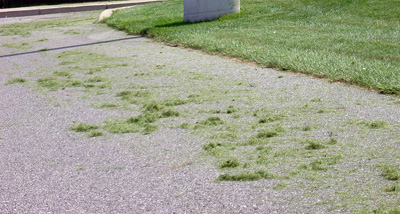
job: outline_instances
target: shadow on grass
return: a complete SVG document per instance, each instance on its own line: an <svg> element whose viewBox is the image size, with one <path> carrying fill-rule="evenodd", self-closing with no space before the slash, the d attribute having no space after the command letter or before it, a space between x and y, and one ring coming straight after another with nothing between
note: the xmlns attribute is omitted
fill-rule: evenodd
<svg viewBox="0 0 400 214"><path fill-rule="evenodd" d="M148 36L149 34L149 30L159 28L165 28L176 27L188 25L195 24L197 23L193 23L180 21L181 22L177 22L166 24L153 26L148 28L146 28L140 31L140 35L143 36Z"/></svg>

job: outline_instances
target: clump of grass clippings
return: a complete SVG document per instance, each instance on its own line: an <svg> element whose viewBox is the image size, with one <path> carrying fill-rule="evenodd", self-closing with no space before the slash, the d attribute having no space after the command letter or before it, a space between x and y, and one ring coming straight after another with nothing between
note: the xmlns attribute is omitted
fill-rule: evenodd
<svg viewBox="0 0 400 214"><path fill-rule="evenodd" d="M14 43L4 44L1 46L9 48L22 49L27 49L31 48L31 44L29 43L24 42L22 43Z"/></svg>
<svg viewBox="0 0 400 214"><path fill-rule="evenodd" d="M170 109L167 110L162 112L161 116L164 118L171 117L177 117L181 114L180 113L174 110Z"/></svg>
<svg viewBox="0 0 400 214"><path fill-rule="evenodd" d="M80 124L74 127L71 127L70 129L77 132L87 132L93 130L98 129L98 126L94 125L84 124L86 123L80 123Z"/></svg>
<svg viewBox="0 0 400 214"><path fill-rule="evenodd" d="M390 180L395 181L400 179L400 168L398 166L390 165L383 165L380 167L382 171L382 174L386 179Z"/></svg>
<svg viewBox="0 0 400 214"><path fill-rule="evenodd" d="M190 124L186 122L184 122L178 127L184 129L189 129L190 128Z"/></svg>
<svg viewBox="0 0 400 214"><path fill-rule="evenodd" d="M112 108L119 107L117 106L119 105L110 103L106 103L104 104L103 104L99 107L102 108Z"/></svg>
<svg viewBox="0 0 400 214"><path fill-rule="evenodd" d="M231 140L231 141L235 140L239 138L235 133L231 132L219 132L217 133L216 133L209 138L214 139L224 139Z"/></svg>
<svg viewBox="0 0 400 214"><path fill-rule="evenodd" d="M63 61L58 64L60 65L70 65L75 63L71 61L70 61Z"/></svg>
<svg viewBox="0 0 400 214"><path fill-rule="evenodd" d="M141 127L136 124L125 122L127 121L107 121L104 127L103 125L103 128L107 130L111 133L119 134L126 133L133 133L140 132L141 128Z"/></svg>
<svg viewBox="0 0 400 214"><path fill-rule="evenodd" d="M222 146L222 144L220 143L208 143L204 145L203 148L204 150L209 151L210 151L218 147Z"/></svg>
<svg viewBox="0 0 400 214"><path fill-rule="evenodd" d="M172 109L166 109L165 105L164 105L161 103L159 103L154 101L144 105L142 109L143 109L143 114L146 115L154 115L152 116L158 119L161 118L173 117L177 117L181 114L179 112ZM154 120L153 122L155 122Z"/></svg>
<svg viewBox="0 0 400 214"><path fill-rule="evenodd" d="M333 145L338 143L337 139L333 138L329 138L331 139L328 141L328 144Z"/></svg>
<svg viewBox="0 0 400 214"><path fill-rule="evenodd" d="M123 91L116 94L116 97L121 97L122 101L123 100L129 101L135 98L146 98L151 96L151 93L149 91L145 91L142 90L138 91Z"/></svg>
<svg viewBox="0 0 400 214"><path fill-rule="evenodd" d="M287 187L289 185L284 183L280 183L273 187L274 190L281 190Z"/></svg>
<svg viewBox="0 0 400 214"><path fill-rule="evenodd" d="M134 117L132 117L126 120L127 124L128 123L136 124L140 126L145 126L147 124L155 122L159 119L157 115L155 114L147 113Z"/></svg>
<svg viewBox="0 0 400 214"><path fill-rule="evenodd" d="M60 88L61 86L60 81L58 79L54 78L45 78L41 79L38 79L37 81L39 86L42 87L50 88L54 90Z"/></svg>
<svg viewBox="0 0 400 214"><path fill-rule="evenodd" d="M237 113L234 113L233 115L232 113L232 117L236 119L240 118L241 116L241 115Z"/></svg>
<svg viewBox="0 0 400 214"><path fill-rule="evenodd" d="M85 85L83 82L75 80L76 81L68 81L66 82L66 86L75 87L84 87Z"/></svg>
<svg viewBox="0 0 400 214"><path fill-rule="evenodd" d="M152 133L158 130L158 127L156 125L150 124L146 124L145 123L144 128L141 132L143 135L147 135Z"/></svg>
<svg viewBox="0 0 400 214"><path fill-rule="evenodd" d="M263 139L275 137L279 135L284 132L285 132L285 129L283 127L279 126L272 129L259 130L256 136L255 137L259 139Z"/></svg>
<svg viewBox="0 0 400 214"><path fill-rule="evenodd" d="M393 185L389 186L384 189L386 193L387 192L400 192L400 186L395 184L396 185Z"/></svg>
<svg viewBox="0 0 400 214"><path fill-rule="evenodd" d="M220 168L222 169L229 168L235 168L239 166L240 164L240 162L235 158L231 158L229 159L224 161L220 164Z"/></svg>
<svg viewBox="0 0 400 214"><path fill-rule="evenodd" d="M84 87L87 88L93 88L96 86L93 84L85 84Z"/></svg>
<svg viewBox="0 0 400 214"><path fill-rule="evenodd" d="M103 132L95 131L94 131L90 133L89 136L90 137L98 137L103 136Z"/></svg>
<svg viewBox="0 0 400 214"><path fill-rule="evenodd" d="M326 157L313 160L309 165L300 165L298 169L311 169L315 171L324 171L328 170L332 166L338 163L339 163L342 158L342 156L340 155L335 155L337 156Z"/></svg>
<svg viewBox="0 0 400 214"><path fill-rule="evenodd" d="M3 85L8 85L15 84L19 83L19 84L27 82L26 81L26 79L20 78L13 78L9 80Z"/></svg>
<svg viewBox="0 0 400 214"><path fill-rule="evenodd" d="M97 85L98 88L103 89L111 87L111 84L109 83L105 83L103 84Z"/></svg>
<svg viewBox="0 0 400 214"><path fill-rule="evenodd" d="M96 76L96 77L89 78L87 81L87 82L94 83L106 81L104 80L106 79L100 76Z"/></svg>
<svg viewBox="0 0 400 214"><path fill-rule="evenodd" d="M215 126L224 124L224 121L219 117L210 117L206 119L206 120L198 122L198 124L202 125L211 126Z"/></svg>
<svg viewBox="0 0 400 214"><path fill-rule="evenodd" d="M306 140L305 143L309 144L304 148L307 150L316 150L325 148L325 144L324 146L323 142L316 140Z"/></svg>
<svg viewBox="0 0 400 214"><path fill-rule="evenodd" d="M323 100L320 98L314 98L309 101L311 102L320 102Z"/></svg>
<svg viewBox="0 0 400 214"><path fill-rule="evenodd" d="M256 149L258 151L269 152L273 149L271 147L259 146L257 146Z"/></svg>
<svg viewBox="0 0 400 214"><path fill-rule="evenodd" d="M174 106L183 105L189 102L187 100L183 100L177 99L175 100L168 100L164 101L164 105L168 107L169 106Z"/></svg>
<svg viewBox="0 0 400 214"><path fill-rule="evenodd" d="M221 113L222 111L218 109L216 110L211 110L210 113L217 114Z"/></svg>
<svg viewBox="0 0 400 214"><path fill-rule="evenodd" d="M271 138L279 135L279 133L273 130L260 130L256 136L256 137L260 139L265 138Z"/></svg>
<svg viewBox="0 0 400 214"><path fill-rule="evenodd" d="M377 214L400 214L400 207L399 207L395 205L380 205L378 209L372 210L371 214L372 213Z"/></svg>
<svg viewBox="0 0 400 214"><path fill-rule="evenodd" d="M221 148L227 146L221 143L208 143L204 145L203 148L203 149L208 152L206 153L212 156L221 158L223 157L227 157L228 155L228 154L225 149ZM227 166L231 164L232 163L225 163ZM232 149L234 149L234 147L229 147ZM223 166L223 163L222 164Z"/></svg>
<svg viewBox="0 0 400 214"><path fill-rule="evenodd" d="M72 76L69 72L63 71L57 71L52 73L54 74L52 75L63 77L70 78Z"/></svg>
<svg viewBox="0 0 400 214"><path fill-rule="evenodd" d="M285 117L284 115L280 114L267 114L263 116L258 120L258 123L262 124L265 123L269 123L284 119Z"/></svg>
<svg viewBox="0 0 400 214"><path fill-rule="evenodd" d="M312 129L311 126L307 125L307 126L302 127L302 131L310 131Z"/></svg>
<svg viewBox="0 0 400 214"><path fill-rule="evenodd" d="M267 155L269 151L267 150L259 152L259 155L257 157L256 163L260 165L267 165L272 162L272 159L267 156Z"/></svg>
<svg viewBox="0 0 400 214"><path fill-rule="evenodd" d="M264 144L268 143L268 139L271 138L278 136L286 131L285 130L283 127L279 126L276 127L272 129L259 130L257 134L249 139L247 142L243 143L243 145L257 145Z"/></svg>
<svg viewBox="0 0 400 214"><path fill-rule="evenodd" d="M228 107L226 113L229 114L231 114L237 111L238 110L234 107L236 106L231 105L229 106Z"/></svg>
<svg viewBox="0 0 400 214"><path fill-rule="evenodd" d="M147 89L147 86L135 84L133 83L129 85L128 88L133 89Z"/></svg>
<svg viewBox="0 0 400 214"><path fill-rule="evenodd" d="M162 110L166 107L160 103L156 102L157 101L153 101L149 103L148 103L143 106L143 111L152 113L161 111Z"/></svg>
<svg viewBox="0 0 400 214"><path fill-rule="evenodd" d="M269 142L267 138L261 138L251 137L249 140L242 144L243 146L252 145L258 145L270 143Z"/></svg>
<svg viewBox="0 0 400 214"><path fill-rule="evenodd" d="M234 175L230 174L226 174L220 175L217 179L217 181L251 181L265 179L271 179L275 177L274 175L266 172L262 170L254 172L250 171L245 171Z"/></svg>
<svg viewBox="0 0 400 214"><path fill-rule="evenodd" d="M371 122L364 122L362 123L368 127L368 128L373 129L377 129L386 128L388 125L388 123L384 121L373 121Z"/></svg>
<svg viewBox="0 0 400 214"><path fill-rule="evenodd" d="M324 163L323 160L318 160L320 159L316 160L315 160L310 163L310 166L312 170L317 171L323 171L327 170L327 168Z"/></svg>
<svg viewBox="0 0 400 214"><path fill-rule="evenodd" d="M89 72L88 72L85 74L91 75L95 74L97 72L101 71L101 68L89 68Z"/></svg>
<svg viewBox="0 0 400 214"><path fill-rule="evenodd" d="M177 111L170 109L165 109L166 107L161 103L154 101L146 104L142 107L142 114L134 117L131 117L124 121L108 121L105 127L108 130L113 133L130 133L139 132L145 135L150 134L158 130L158 128L156 125L152 124L162 118L172 117L176 117L180 115ZM126 96L131 94L131 92L121 92L117 95L123 96L121 97Z"/></svg>

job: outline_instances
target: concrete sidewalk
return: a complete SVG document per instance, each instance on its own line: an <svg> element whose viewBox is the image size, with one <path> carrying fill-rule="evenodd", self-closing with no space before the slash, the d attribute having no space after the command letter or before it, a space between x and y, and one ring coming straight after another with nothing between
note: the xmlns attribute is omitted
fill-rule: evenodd
<svg viewBox="0 0 400 214"><path fill-rule="evenodd" d="M148 3L153 2L158 2L161 0L129 0L127 1L101 2L82 3L76 4L68 4L47 6L27 7L14 8L6 9L0 9L0 18L28 16L42 15L58 13L77 12L83 11L98 10L102 10L130 6Z"/></svg>

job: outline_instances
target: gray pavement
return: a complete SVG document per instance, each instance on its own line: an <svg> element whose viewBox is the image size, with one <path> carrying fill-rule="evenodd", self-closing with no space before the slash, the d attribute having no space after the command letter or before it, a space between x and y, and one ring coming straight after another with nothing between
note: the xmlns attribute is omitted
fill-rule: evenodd
<svg viewBox="0 0 400 214"><path fill-rule="evenodd" d="M399 166L400 162L399 122L400 118L399 98L298 75L255 66L191 50L157 44L148 39L113 30L104 25L92 24L101 11L59 14L0 20L0 213L352 213L356 211L395 209L398 203L398 192L388 193L382 189L399 182L385 179L378 165L383 164ZM153 123L159 129L149 134L134 133L116 134L110 132L107 126L141 114L144 103L180 99L188 102L171 107L180 113L179 117L163 118ZM215 182L220 174L263 169L275 174L275 178L243 182ZM285 133L261 145L239 146L259 130L277 126L284 127ZM99 125L103 136L89 138L87 133L75 132L70 129L80 123ZM234 146L215 156L206 153L202 146L211 142L219 142ZM321 150L304 150L306 141L315 139L325 142L333 138L338 141ZM220 162L229 157L236 157L242 164L236 169L219 169ZM271 114L284 115L281 120L265 124L258 123L257 114ZM197 126L208 117L219 117L226 123L213 127ZM306 167L317 159L323 160L340 159L327 165L316 165L327 169ZM141 96L124 99L116 94L125 91L140 91ZM260 164L260 150L271 151L264 154L270 161ZM234 114L227 114L226 109L233 105L237 109ZM10 84L14 78L23 78L26 82ZM382 127L373 127L375 121L382 121ZM9 32L10 27L21 31ZM37 26L29 29L26 24Z"/></svg>
<svg viewBox="0 0 400 214"><path fill-rule="evenodd" d="M12 8L0 9L0 18L15 17L32 16L52 14L60 13L79 12L84 11L103 10L117 8L125 7L143 4L155 2L159 2L161 0L127 0L123 1L115 1L105 2L107 1L99 2L80 3L66 4L46 6L40 6L24 7Z"/></svg>

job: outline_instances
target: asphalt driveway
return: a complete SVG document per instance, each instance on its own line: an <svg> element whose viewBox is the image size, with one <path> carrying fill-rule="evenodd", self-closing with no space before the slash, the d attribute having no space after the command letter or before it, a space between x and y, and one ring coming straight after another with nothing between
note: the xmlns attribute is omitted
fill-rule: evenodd
<svg viewBox="0 0 400 214"><path fill-rule="evenodd" d="M0 213L329 213L367 212L395 210L399 203L399 179L388 179L385 166L397 170L400 164L399 99L365 90L239 62L190 50L158 44L148 39L113 30L102 24L92 24L101 11L61 14L19 18L0 19ZM227 181L231 176L260 170L268 171L272 176L252 181ZM238 165L223 165L230 160L236 160ZM265 130L272 134L263 136Z"/></svg>

